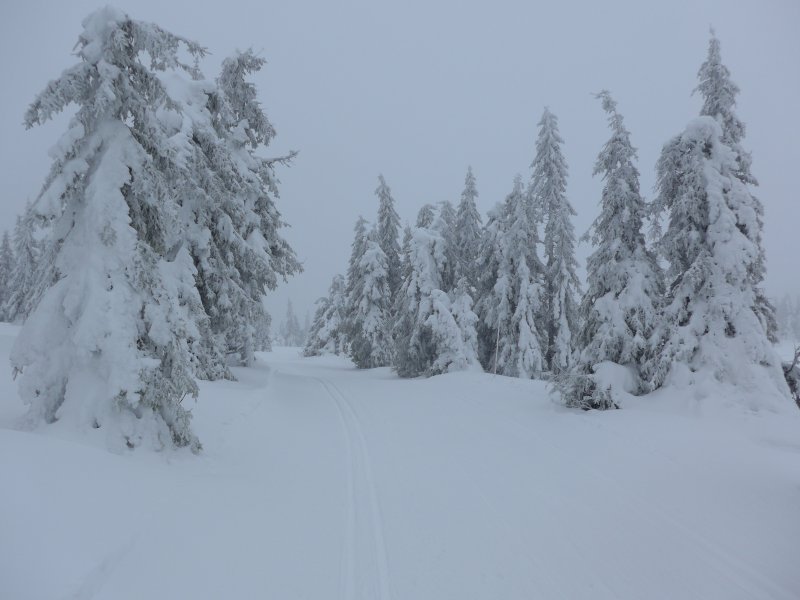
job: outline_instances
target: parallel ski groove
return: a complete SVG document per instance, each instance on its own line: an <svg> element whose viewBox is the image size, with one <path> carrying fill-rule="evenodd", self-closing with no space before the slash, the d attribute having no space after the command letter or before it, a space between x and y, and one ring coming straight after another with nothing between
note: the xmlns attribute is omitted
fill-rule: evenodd
<svg viewBox="0 0 800 600"><path fill-rule="evenodd" d="M393 600L389 580L388 559L383 528L383 520L367 444L359 417L344 393L333 383L320 378L315 378L322 386L333 400L345 435L348 455L348 475L349 505L347 509L347 530L345 534L344 566L345 574L344 594L347 599L359 598L359 592L356 588L356 580L370 578L363 559L357 551L355 542L358 535L359 522L357 506L359 502L358 480L362 480L363 492L368 502L369 522L367 526L372 543L372 552L376 562L374 575L377 579L377 596L371 596L369 600ZM361 565L361 572L357 571Z"/></svg>

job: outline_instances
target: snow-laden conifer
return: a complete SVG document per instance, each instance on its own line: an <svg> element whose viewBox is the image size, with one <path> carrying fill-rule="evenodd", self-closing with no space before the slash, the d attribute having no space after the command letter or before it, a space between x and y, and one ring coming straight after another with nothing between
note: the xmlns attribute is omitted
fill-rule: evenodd
<svg viewBox="0 0 800 600"><path fill-rule="evenodd" d="M157 112L159 108L180 103L170 91L186 82L186 74L197 75L194 66L181 62L179 50L197 59L205 52L200 46L151 24L137 21L112 8L102 8L85 19L77 47L79 62L51 81L26 112L25 121L27 128L45 122L72 103L78 110L53 152L54 164L33 210L52 224L48 250L59 278L46 291L17 338L11 357L32 423L71 422L74 427L104 432L111 444L200 447L190 428L190 416L182 402L187 395L195 395L192 343L201 335L187 307L187 296L195 294L193 261L179 240L178 207L170 193L181 166L175 164Z"/></svg>
<svg viewBox="0 0 800 600"><path fill-rule="evenodd" d="M14 252L15 264L10 280L10 293L5 302L3 310L6 319L11 322L21 322L25 320L33 309L35 283L40 251L34 234L35 226L34 217L29 204L22 215L18 216L14 232Z"/></svg>
<svg viewBox="0 0 800 600"><path fill-rule="evenodd" d="M521 177L516 176L512 190L503 204L494 209L484 234L483 257L481 261L481 295L476 307L481 320L480 336L483 365L487 371L516 377L533 378L545 370L543 343L544 339L539 330L538 319L541 307L541 267L536 254L536 224L530 221L527 200Z"/></svg>
<svg viewBox="0 0 800 600"><path fill-rule="evenodd" d="M247 50L225 59L215 82L198 82L185 92L181 105L172 110L161 110L161 118L169 128L173 150L188 176L178 184L189 247L198 269L197 284L213 337L219 351L238 364L251 364L270 319L264 305L265 293L277 286L278 281L301 270L294 252L279 232L284 224L274 203L278 192L274 170L275 162L287 162L293 155L279 159L265 159L256 153L270 144L276 134L258 100L255 88L248 78L262 67L265 61ZM211 369L204 376L215 378L220 375Z"/></svg>
<svg viewBox="0 0 800 600"><path fill-rule="evenodd" d="M654 335L654 357L650 365L651 385L656 388L668 381L700 381L704 373L719 381L733 384L745 395L749 394L755 408L787 393L780 363L754 308L757 291L752 278L752 270L759 260L760 252L757 235L759 228L758 211L745 183L737 175L739 167L736 152L724 143L722 129L718 121L710 117L701 117L692 121L683 132L665 145L657 165L658 187L655 210L669 213L668 225L659 242L659 248L669 265L666 275L667 292L666 305Z"/></svg>
<svg viewBox="0 0 800 600"><path fill-rule="evenodd" d="M403 282L410 276L411 268L410 258L412 233L411 227L407 224L404 228L403 233L403 238L401 248L401 279Z"/></svg>
<svg viewBox="0 0 800 600"><path fill-rule="evenodd" d="M350 302L352 307L349 346L349 354L358 368L369 368L388 366L391 362L394 348L391 335L392 301L388 281L388 260L380 245L378 232L374 229L367 236L363 253L358 262L358 275Z"/></svg>
<svg viewBox="0 0 800 600"><path fill-rule="evenodd" d="M333 279L329 288L328 295L319 299L313 320L310 327L304 351L304 356L316 356L324 353L343 354L346 350L346 340L343 329L346 313L345 280L343 276L337 274Z"/></svg>
<svg viewBox="0 0 800 600"><path fill-rule="evenodd" d="M393 299L401 284L400 249L399 238L400 220L394 206L394 201L390 189L382 175L379 175L379 185L375 192L379 200L379 205L377 227L378 241L386 257L388 266L388 280L390 292Z"/></svg>
<svg viewBox="0 0 800 600"><path fill-rule="evenodd" d="M722 142L734 152L736 164L734 175L743 183L755 186L759 184L751 172L752 159L750 153L741 145L746 131L745 125L735 113L736 98L740 90L732 80L728 68L722 63L720 43L712 28L708 48L707 57L698 72L698 85L695 89L704 100L700 115L713 117L720 123L722 130ZM758 246L759 252L758 260L752 265L750 276L756 291L754 307L771 340L777 342L777 325L774 308L762 287L766 271L766 259L762 241L763 223L763 206L760 200L751 193L753 207L756 212L755 230L748 233Z"/></svg>
<svg viewBox="0 0 800 600"><path fill-rule="evenodd" d="M436 210L434 206L430 204L424 204L418 212L415 226L418 228L427 228L432 226L436 215Z"/></svg>
<svg viewBox="0 0 800 600"><path fill-rule="evenodd" d="M580 285L576 274L575 243L574 227L570 219L576 214L566 196L567 166L561 148L563 141L559 133L557 117L546 108L539 123L539 133L536 144L536 154L532 164L531 197L533 205L531 212L538 215L544 221L543 259L544 265L544 283L542 332L546 339L545 354L547 367L556 374L569 366L573 348L573 337L578 327L576 295L580 292Z"/></svg>
<svg viewBox="0 0 800 600"><path fill-rule="evenodd" d="M427 376L471 367L477 364L476 340L474 331L477 318L472 310L472 300L463 284L450 294L443 290L442 275L446 265L445 242L441 234L433 228L417 227L412 232L410 243L410 275L404 282L396 300L394 333L395 347L394 368L401 377Z"/></svg>
<svg viewBox="0 0 800 600"><path fill-rule="evenodd" d="M0 245L0 321L5 321L9 320L6 314L6 304L13 291L11 284L15 261L12 247L8 231L4 231Z"/></svg>
<svg viewBox="0 0 800 600"><path fill-rule="evenodd" d="M253 330L253 343L256 351L272 351L272 318L263 301L259 311L255 311L254 320L252 324Z"/></svg>
<svg viewBox="0 0 800 600"><path fill-rule="evenodd" d="M286 313L280 329L281 341L282 345L287 346L303 346L305 342L305 336L294 309L292 301L288 299Z"/></svg>
<svg viewBox="0 0 800 600"><path fill-rule="evenodd" d="M464 188L457 208L455 240L457 261L455 269L456 273L456 279L466 278L471 287L475 287L478 281L477 264L481 247L482 219L476 204L478 193L476 185L476 180L471 167L469 167L466 174Z"/></svg>
<svg viewBox="0 0 800 600"><path fill-rule="evenodd" d="M736 163L734 175L745 183L757 184L756 180L751 173L751 155L740 145L746 133L745 126L735 112L736 98L740 91L739 87L732 81L729 69L722 63L720 42L712 28L706 58L698 71L698 84L694 91L701 95L703 102L700 115L714 117L719 122L722 129L722 141L734 152Z"/></svg>
<svg viewBox="0 0 800 600"><path fill-rule="evenodd" d="M600 213L584 237L593 244L594 250L587 260L587 289L580 305L580 328L576 336L577 359L571 370L575 376L591 375L596 365L607 361L630 367L638 375L645 359L651 334L658 318L659 303L663 292L660 268L653 254L647 249L642 229L647 209L640 192L638 169L635 164L637 154L615 102L606 90L597 95L607 115L611 136L602 149L595 164L594 175L602 176L603 186L600 203ZM587 408L610 408L613 402L603 386L580 390L580 395L566 397L567 404Z"/></svg>
<svg viewBox="0 0 800 600"><path fill-rule="evenodd" d="M431 227L440 233L444 242L443 253L444 251L445 261L442 272L442 285L444 290L448 292L452 291L457 285L457 274L456 270L457 260L456 221L456 212L452 204L448 201L444 201L439 203L434 220Z"/></svg>
<svg viewBox="0 0 800 600"><path fill-rule="evenodd" d="M360 277L359 268L359 263L365 251L368 236L367 221L363 216L359 215L354 226L353 235L353 240L351 244L351 250L346 277L345 296L346 300L345 317L344 323L342 329L345 339L350 341L353 325L352 320L355 311L355 307L352 301L355 297L355 290Z"/></svg>

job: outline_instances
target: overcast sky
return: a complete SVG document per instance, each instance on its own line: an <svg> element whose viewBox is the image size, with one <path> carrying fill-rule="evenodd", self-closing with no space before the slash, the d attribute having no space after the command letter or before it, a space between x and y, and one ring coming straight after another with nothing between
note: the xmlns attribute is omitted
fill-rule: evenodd
<svg viewBox="0 0 800 600"><path fill-rule="evenodd" d="M305 266L305 272L270 296L275 320L281 321L287 298L293 298L301 317L326 290L332 275L345 270L353 224L358 214L375 219L377 175L383 173L392 189L402 221L413 221L421 204L459 199L467 164L474 166L482 214L505 197L517 172L529 177L538 120L545 105L558 115L570 170L568 195L578 214L574 223L580 236L595 217L602 182L591 176L594 159L608 135L604 114L592 93L607 87L617 100L639 152L642 190L651 199L655 164L661 145L699 112L700 98L691 95L707 46L709 25L713 25L722 43L723 59L741 88L737 111L748 127L745 145L753 153L753 171L761 184L757 192L766 207L767 290L773 295L800 291L796 268L799 247L800 199L795 182L800 165L800 4L797 0L617 2L482 2L405 0L393 3L336 1L176 2L142 0L116 3L134 18L151 21L205 45L212 53L202 70L213 77L220 61L233 50L253 47L270 62L256 80L263 103L279 134L269 155L296 148L301 153L292 168L281 171L280 210L293 228L285 232ZM35 198L49 165L48 150L65 128L66 117L26 133L21 123L26 106L48 81L76 60L71 53L81 29L81 19L100 4L83 1L5 0L0 7L0 179L3 193L0 228L9 228L27 198ZM578 251L582 264L590 249L582 243Z"/></svg>

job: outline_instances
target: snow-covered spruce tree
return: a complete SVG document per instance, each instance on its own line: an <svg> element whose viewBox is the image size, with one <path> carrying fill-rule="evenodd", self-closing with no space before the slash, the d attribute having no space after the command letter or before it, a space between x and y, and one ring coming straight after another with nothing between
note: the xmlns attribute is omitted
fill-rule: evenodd
<svg viewBox="0 0 800 600"><path fill-rule="evenodd" d="M305 337L293 307L291 300L288 300L286 314L280 330L283 345L288 346L304 346Z"/></svg>
<svg viewBox="0 0 800 600"><path fill-rule="evenodd" d="M401 285L400 248L399 239L400 219L394 207L394 201L390 189L386 183L383 175L379 175L379 185L375 192L379 199L378 222L378 241L386 257L388 266L388 282L391 296L393 299Z"/></svg>
<svg viewBox="0 0 800 600"><path fill-rule="evenodd" d="M466 278L470 286L474 288L478 281L477 264L481 247L482 219L477 209L476 200L478 193L476 186L476 180L471 167L468 167L461 199L457 208L455 241L457 258L455 267L456 279Z"/></svg>
<svg viewBox="0 0 800 600"><path fill-rule="evenodd" d="M481 234L481 243L476 270L477 276L477 281L474 292L475 296L475 311L479 317L477 325L478 355L481 364L485 370L494 372L495 357L499 352L498 330L489 325L493 320L488 314L488 309L491 305L501 268L503 239L505 235L508 220L506 203L498 203L488 211L488 220Z"/></svg>
<svg viewBox="0 0 800 600"><path fill-rule="evenodd" d="M10 294L6 300L3 310L6 319L10 322L21 322L25 320L33 309L32 303L39 256L39 250L37 242L34 236L34 217L29 204L22 215L18 217L14 232L14 250L15 264L10 280Z"/></svg>
<svg viewBox="0 0 800 600"><path fill-rule="evenodd" d="M391 335L391 315L392 301L388 281L388 260L380 245L378 232L374 228L367 237L363 253L358 262L358 274L350 301L352 307L349 354L357 368L371 368L391 365L393 346Z"/></svg>
<svg viewBox="0 0 800 600"><path fill-rule="evenodd" d="M9 320L6 313L5 307L7 302L13 291L11 287L12 276L15 262L13 251L10 240L9 233L5 231L2 237L2 242L0 242L0 321L5 321Z"/></svg>
<svg viewBox="0 0 800 600"><path fill-rule="evenodd" d="M434 206L430 204L424 204L418 212L415 226L418 228L427 228L432 226L436 215L436 211Z"/></svg>
<svg viewBox="0 0 800 600"><path fill-rule="evenodd" d="M147 445L162 448L174 445L201 448L190 428L190 415L181 404L185 396L197 394L190 341L200 336L181 295L193 293L194 267L184 248L176 244L173 200L167 193L173 173L164 133L156 116L157 108L174 102L157 71L170 71L175 87L182 82L181 74L196 71L179 60L179 49L196 58L205 51L194 43L107 7L87 16L76 48L80 62L67 69L36 98L24 116L27 128L45 122L72 103L78 110L53 153L54 163L33 211L52 222L50 246L58 278L46 291L17 338L11 358L32 423L63 421L75 427L105 431L108 442L116 447Z"/></svg>
<svg viewBox="0 0 800 600"><path fill-rule="evenodd" d="M448 201L444 201L439 203L435 218L433 223L432 228L439 232L444 241L444 250L445 261L442 273L442 280L443 290L449 292L453 290L457 285L456 272L457 254L456 233L455 227L456 223L456 212L452 204Z"/></svg>
<svg viewBox="0 0 800 600"><path fill-rule="evenodd" d="M721 60L720 43L712 28L706 61L702 64L698 72L698 85L695 89L704 100L700 115L713 117L720 123L722 130L722 140L735 154L736 165L734 175L745 184L757 186L758 182L751 172L751 155L741 146L745 133L745 125L738 117L734 111L739 88L730 78L730 72ZM764 208L760 200L751 193L753 207L756 212L755 230L749 234L757 245L759 253L758 260L750 267L750 277L755 289L754 307L771 341L776 342L778 337L775 310L762 287L766 271L766 259L762 241Z"/></svg>
<svg viewBox="0 0 800 600"><path fill-rule="evenodd" d="M715 118L701 117L690 122L685 131L668 142L664 147L657 166L657 196L654 207L657 212L669 211L668 225L657 245L670 266L666 272L667 294L662 316L653 335L654 354L649 367L651 386L656 389L668 381L702 381L703 374L736 386L742 394L749 394L754 408L787 394L780 362L754 309L757 290L750 273L760 259L758 211L746 185L737 176L739 165L736 152L724 143L722 128Z"/></svg>
<svg viewBox="0 0 800 600"><path fill-rule="evenodd" d="M279 278L284 279L302 269L292 249L279 233L284 224L274 202L278 192L274 169L275 162L288 162L293 155L279 159L265 159L255 153L270 144L275 132L257 98L256 88L247 79L264 65L264 60L247 50L225 59L216 82L198 82L187 94L182 107L193 106L185 115L161 110L162 119L170 128L173 150L189 175L178 186L191 253L198 269L197 285L216 348L229 360L246 365L254 360L253 352L263 346L270 320L264 305L265 291L275 289ZM212 379L230 374L211 371L201 375Z"/></svg>
<svg viewBox="0 0 800 600"><path fill-rule="evenodd" d="M307 357L318 356L323 353L328 341L326 334L327 330L326 314L330 306L330 296L322 296L315 302L316 306L314 318L310 326L308 335L303 350L303 355Z"/></svg>
<svg viewBox="0 0 800 600"><path fill-rule="evenodd" d="M404 229L401 250L401 280L404 281L410 276L411 270L411 263L410 261L411 249L412 231L410 226L407 223Z"/></svg>
<svg viewBox="0 0 800 600"><path fill-rule="evenodd" d="M779 336L782 341L786 341L797 342L800 338L800 297L785 294L782 298L776 305L776 316L779 329Z"/></svg>
<svg viewBox="0 0 800 600"><path fill-rule="evenodd" d="M569 389L562 389L568 406L601 409L613 408L614 403L604 384L597 387L592 376L600 363L609 362L630 368L638 378L642 376L641 367L646 360L649 340L658 318L659 305L663 292L663 283L659 266L653 254L647 249L642 229L647 209L640 192L638 169L635 164L637 154L615 102L606 90L597 95L607 116L612 135L602 149L595 164L594 175L601 175L604 184L600 202L601 212L583 238L592 242L594 250L587 261L587 288L579 308L581 326L575 338L577 353L576 362L565 375ZM636 392L643 392L646 386L641 384Z"/></svg>
<svg viewBox="0 0 800 600"><path fill-rule="evenodd" d="M253 330L253 339L254 349L261 352L272 351L272 334L271 330L272 320L271 315L262 301L261 311L254 311L254 320L252 324Z"/></svg>
<svg viewBox="0 0 800 600"><path fill-rule="evenodd" d="M530 222L527 199L521 177L517 175L511 192L506 198L505 203L493 211L484 236L481 287L482 293L476 307L481 325L481 354L484 368L489 371L515 377L532 378L544 371L543 338L540 334L537 322L541 301L541 265L536 254L536 224Z"/></svg>
<svg viewBox="0 0 800 600"><path fill-rule="evenodd" d="M396 299L393 335L395 342L394 368L401 377L428 376L472 367L477 364L477 356L475 326L477 318L471 309L472 301L464 282L449 295L442 288L442 273L445 266L445 242L440 233L433 228L417 227L412 232L410 243L410 272Z"/></svg>
<svg viewBox="0 0 800 600"><path fill-rule="evenodd" d="M343 276L337 274L332 280L327 297L319 298L313 321L312 321L304 350L304 356L317 356L324 353L343 354L346 350L346 341L343 334L343 328L346 311L345 280Z"/></svg>
<svg viewBox="0 0 800 600"><path fill-rule="evenodd" d="M342 331L346 344L349 346L353 326L352 317L355 311L355 307L352 301L355 297L355 290L359 277L359 262L365 251L366 247L368 232L367 228L368 222L360 214L354 226L353 240L351 244L351 250L346 277L345 296L345 319L342 327Z"/></svg>
<svg viewBox="0 0 800 600"><path fill-rule="evenodd" d="M531 211L544 221L544 283L542 332L546 340L545 350L546 365L556 375L569 366L573 349L573 338L578 326L576 295L580 293L580 285L576 274L577 262L575 258L575 236L571 217L576 214L566 196L567 166L561 148L563 141L558 130L557 117L546 108L539 123L539 133L536 145L536 154L532 164L531 199L534 207Z"/></svg>

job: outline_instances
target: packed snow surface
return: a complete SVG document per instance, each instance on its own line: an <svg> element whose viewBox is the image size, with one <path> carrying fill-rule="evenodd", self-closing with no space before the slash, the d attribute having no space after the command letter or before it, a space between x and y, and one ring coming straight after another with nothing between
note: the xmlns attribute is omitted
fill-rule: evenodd
<svg viewBox="0 0 800 600"><path fill-rule="evenodd" d="M239 382L204 383L193 411L195 428L205 448L202 454L108 453L96 431L82 434L53 425L31 433L14 429L24 411L9 373L0 380L0 597L17 600L225 598L418 600L469 599L797 599L800 595L800 511L800 412L748 414L704 398L660 396L626 402L624 410L581 413L558 407L543 383L470 372L399 381L387 368L359 372L345 359L333 357L300 358L298 349L278 348L259 356L256 368L234 370ZM0 325L0 360L5 360L17 329Z"/></svg>

